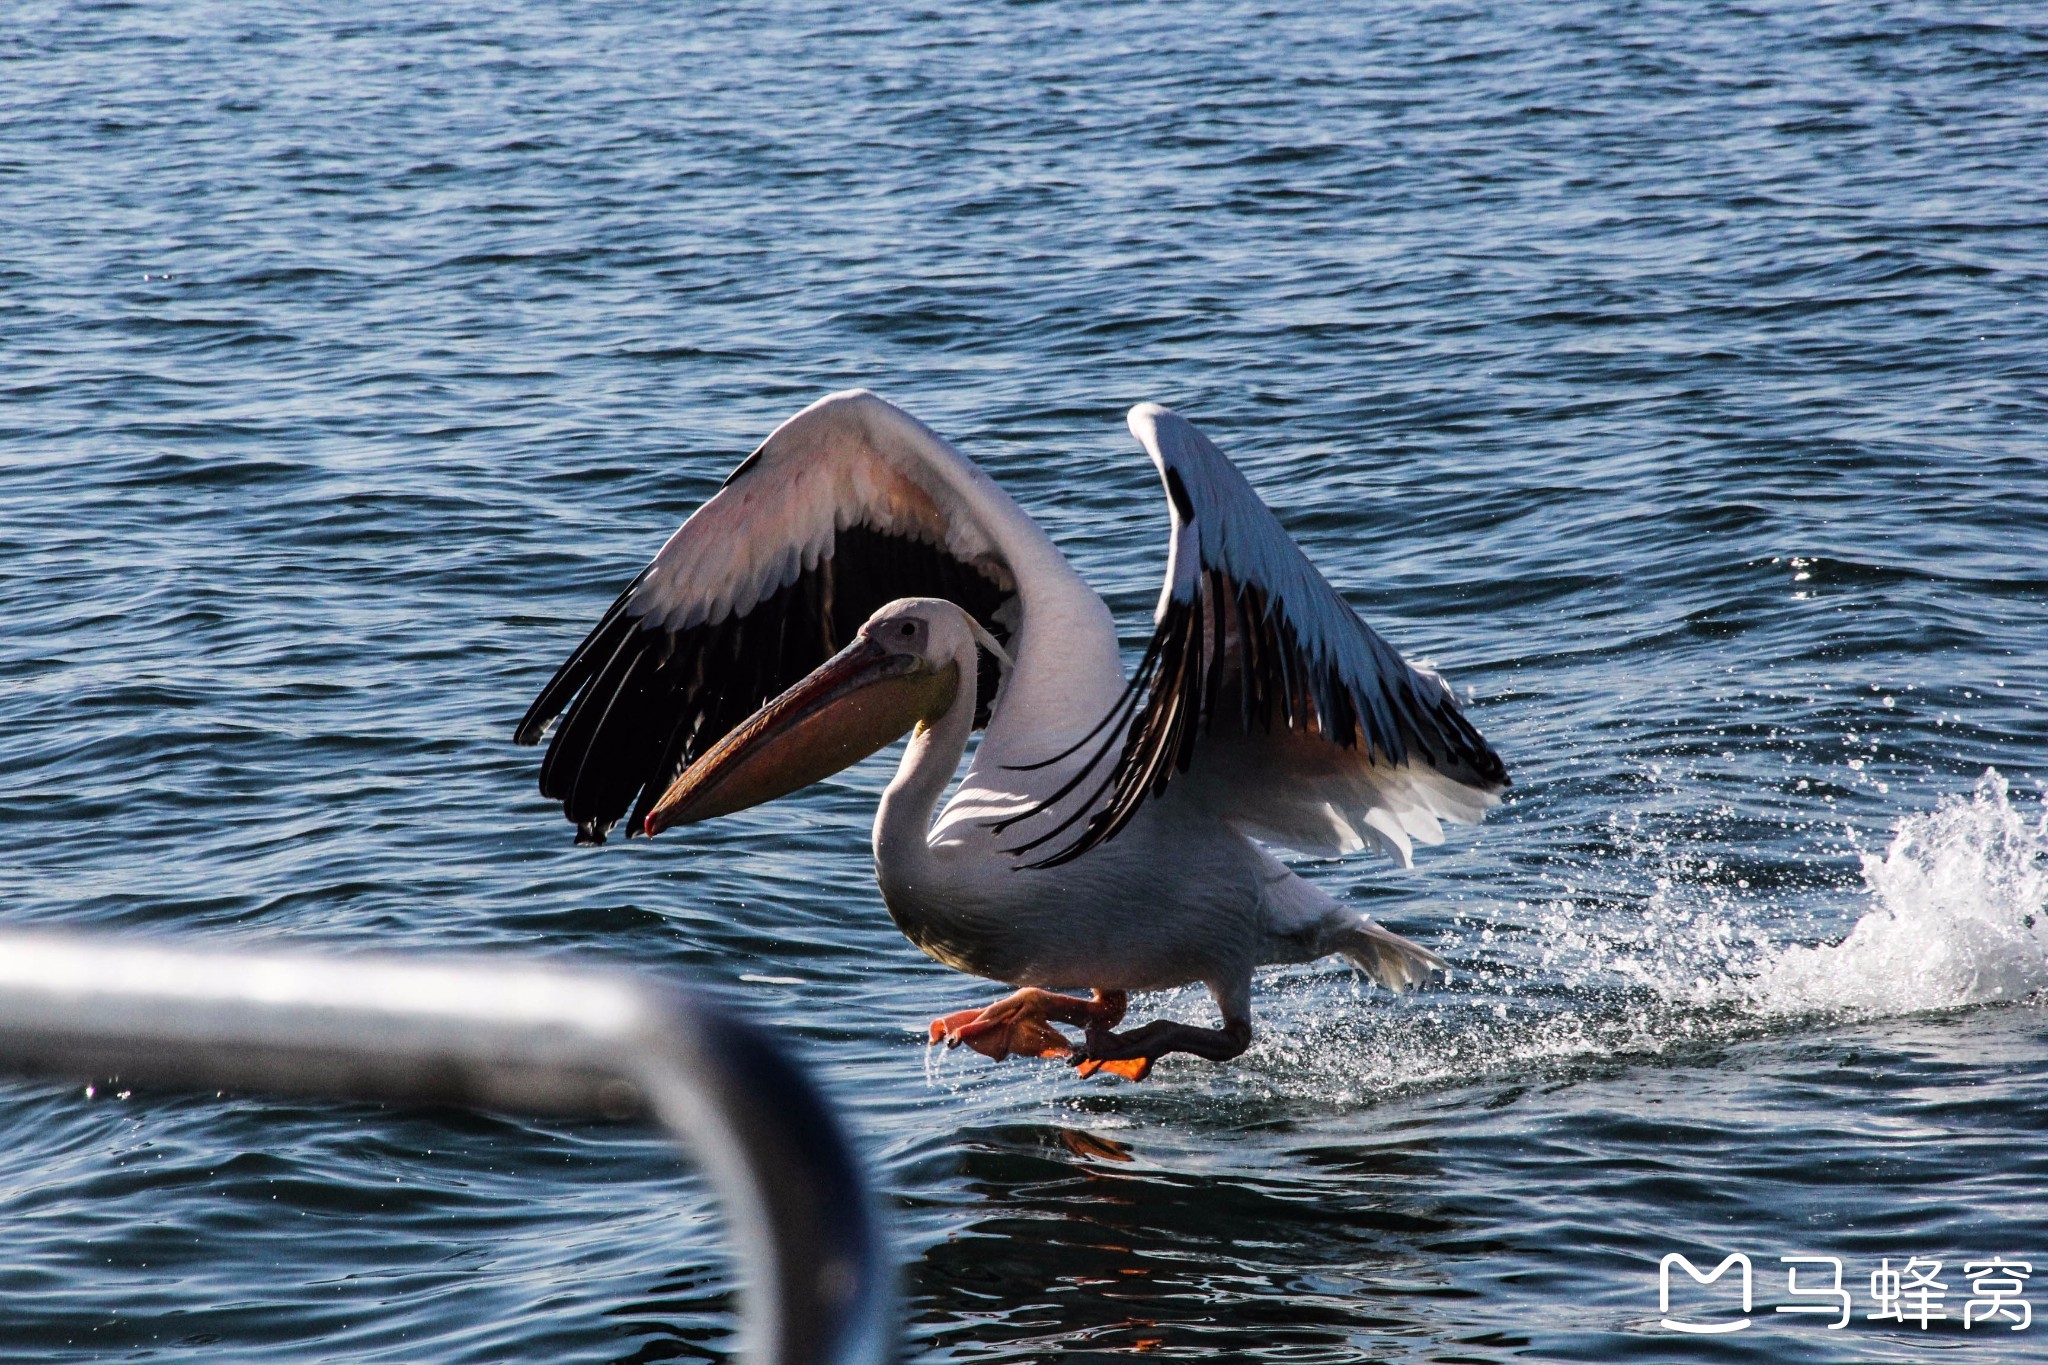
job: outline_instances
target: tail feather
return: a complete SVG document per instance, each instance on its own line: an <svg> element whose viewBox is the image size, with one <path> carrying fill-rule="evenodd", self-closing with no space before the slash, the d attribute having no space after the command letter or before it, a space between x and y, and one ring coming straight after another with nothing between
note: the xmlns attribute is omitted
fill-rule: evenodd
<svg viewBox="0 0 2048 1365"><path fill-rule="evenodd" d="M1447 977L1451 968L1445 960L1425 947L1386 929L1367 916L1359 914L1330 937L1331 947L1366 973L1379 984L1397 993L1424 984L1432 973L1441 972Z"/></svg>
<svg viewBox="0 0 2048 1365"><path fill-rule="evenodd" d="M1260 893L1270 936L1265 963L1310 962L1331 953L1340 953L1381 985L1398 992L1426 983L1432 973L1449 974L1449 963L1430 950L1377 924L1370 916L1340 903L1321 889L1285 867L1265 849L1255 846L1261 859Z"/></svg>

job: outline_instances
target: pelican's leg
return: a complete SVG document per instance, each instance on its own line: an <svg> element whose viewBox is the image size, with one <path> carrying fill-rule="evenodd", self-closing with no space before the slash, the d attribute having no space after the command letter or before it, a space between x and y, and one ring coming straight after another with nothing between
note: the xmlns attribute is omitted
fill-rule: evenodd
<svg viewBox="0 0 2048 1365"><path fill-rule="evenodd" d="M1180 1051L1215 1061L1231 1060L1247 1050L1253 1033L1249 1019L1227 1021L1222 1028L1204 1028L1161 1019L1121 1033L1091 1031L1086 1040L1069 1054L1069 1060L1084 1078L1104 1069L1132 1080L1144 1080L1157 1058Z"/></svg>
<svg viewBox="0 0 2048 1365"><path fill-rule="evenodd" d="M930 1042L944 1041L949 1048L964 1043L997 1061L1013 1055L1049 1057L1067 1056L1073 1049L1067 1038L1049 1025L1056 1021L1095 1030L1112 1028L1124 1015L1127 1000L1123 992L1096 990L1090 1000L1027 987L983 1009L962 1011L934 1020L930 1028Z"/></svg>
<svg viewBox="0 0 2048 1365"><path fill-rule="evenodd" d="M1134 1081L1145 1079L1157 1058L1180 1051L1218 1062L1236 1058L1248 1048L1252 1035L1249 1006L1250 984L1248 975L1243 981L1211 986L1211 992L1221 1009L1224 1022L1222 1028L1205 1028L1160 1019L1121 1033L1111 1032L1114 1023L1089 1027L1083 1045L1072 1050L1068 1059L1083 1078L1105 1070Z"/></svg>

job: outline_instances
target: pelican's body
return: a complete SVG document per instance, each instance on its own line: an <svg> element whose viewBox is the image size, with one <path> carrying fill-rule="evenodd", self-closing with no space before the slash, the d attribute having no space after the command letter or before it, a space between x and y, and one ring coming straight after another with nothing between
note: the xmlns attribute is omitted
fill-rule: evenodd
<svg viewBox="0 0 2048 1365"><path fill-rule="evenodd" d="M1341 952L1396 990L1419 981L1442 960L1338 902L1282 865L1261 842L1331 855L1374 845L1407 862L1412 841L1440 842L1440 818L1476 822L1506 784L1506 771L1436 678L1403 662L1314 571L1222 454L1179 416L1150 404L1132 410L1131 428L1159 466L1171 500L1174 539L1151 646L1135 677L1126 679L1111 613L1018 506L938 436L873 394L857 391L824 399L785 423L671 540L542 692L518 734L529 743L566 708L541 780L592 843L633 803L636 833L712 817L796 790L912 732L873 826L877 878L892 919L917 946L946 965L1026 989L991 1008L938 1021L933 1033L991 1054L1060 1053L1137 1078L1166 1051L1228 1058L1248 1043L1253 969ZM1117 1034L1126 992L1207 984L1224 1017L1220 1030L1163 1021ZM987 727L964 778L944 804L977 723ZM1076 1049L1048 1021L1085 1026ZM1047 993L1089 987L1091 1001Z"/></svg>
<svg viewBox="0 0 2048 1365"><path fill-rule="evenodd" d="M1078 760L1042 771L1028 784L1004 767L1000 709L958 791L932 824L937 787L952 777L964 746L973 700L963 691L951 710L914 740L878 811L873 841L878 881L893 920L911 941L945 965L1010 984L1054 988L1077 985L1128 992L1168 989L1199 980L1221 991L1249 981L1254 966L1322 957L1303 934L1336 905L1249 839L1194 801L1149 803L1113 841L1056 867L1021 866L1005 851L1020 840L995 831L996 818L1024 810L1070 775Z"/></svg>

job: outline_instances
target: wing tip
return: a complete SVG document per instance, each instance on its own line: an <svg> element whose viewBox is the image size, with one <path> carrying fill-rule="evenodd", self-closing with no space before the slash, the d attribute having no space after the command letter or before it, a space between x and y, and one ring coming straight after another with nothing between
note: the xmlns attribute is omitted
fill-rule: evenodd
<svg viewBox="0 0 2048 1365"><path fill-rule="evenodd" d="M1147 400L1132 406L1127 413L1127 425L1132 435L1149 450L1157 448L1159 428L1163 425L1179 424L1188 425L1185 419L1172 409L1156 402Z"/></svg>
<svg viewBox="0 0 2048 1365"><path fill-rule="evenodd" d="M867 387L855 387L825 394L780 423L722 482L721 489L729 487L757 469L771 450L789 438L789 433L805 431L821 423L829 424L845 421L864 425L868 415L878 410L901 414L900 409Z"/></svg>
<svg viewBox="0 0 2048 1365"><path fill-rule="evenodd" d="M899 461L884 448L893 439L930 452L933 448L962 459L946 438L903 407L870 388L861 386L826 393L778 426L729 481L754 464L760 456L805 433L836 432L869 444L877 455L892 464Z"/></svg>
<svg viewBox="0 0 2048 1365"><path fill-rule="evenodd" d="M804 417L827 415L846 417L864 424L878 417L898 424L907 423L920 432L931 430L906 409L866 386L858 386L829 393L816 400L783 424L786 428Z"/></svg>
<svg viewBox="0 0 2048 1365"><path fill-rule="evenodd" d="M856 386L828 393L816 400L803 410L807 412L836 407L865 407L877 404L894 409L896 405L890 403L873 390L865 386Z"/></svg>

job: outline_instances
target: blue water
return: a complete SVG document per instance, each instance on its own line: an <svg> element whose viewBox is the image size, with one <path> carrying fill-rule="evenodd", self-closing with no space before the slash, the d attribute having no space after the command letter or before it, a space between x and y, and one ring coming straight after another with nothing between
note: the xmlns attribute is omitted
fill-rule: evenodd
<svg viewBox="0 0 2048 1365"><path fill-rule="evenodd" d="M1878 1261L1938 1257L1959 1316L1966 1258L2048 1259L2048 929L2041 791L2048 755L2048 28L2037 5L1556 4L1285 12L1219 3L989 6L67 5L25 0L0 14L0 905L6 924L187 933L214 942L576 955L726 983L786 1027L848 1112L894 1207L917 1359L1603 1360L1898 1361L2029 1358L2048 1333L1866 1322ZM578 849L509 733L528 700L613 594L765 431L816 395L873 385L958 442L1041 520L1141 643L1164 560L1165 503L1120 414L1142 398L1185 410L1237 459L1328 577L1398 646L1443 668L1516 776L1507 805L1403 873L1371 859L1315 864L1308 875L1452 959L1452 984L1395 1002L1327 963L1263 980L1254 1051L1228 1067L1176 1059L1141 1087L921 1048L925 1021L992 993L918 956L885 917L864 843L885 759L779 805L662 839ZM0 1088L0 1359L633 1361L724 1356L732 1278L705 1192L641 1129L10 1082ZM1730 1338L1682 1338L1658 1326L1657 1258L1753 1256L1760 1312ZM1858 1320L1773 1315L1788 1254L1841 1257ZM1206 1003L1185 992L1141 1004L1199 1020Z"/></svg>

